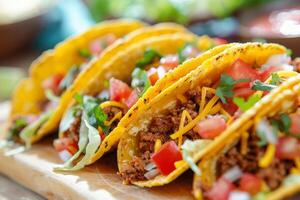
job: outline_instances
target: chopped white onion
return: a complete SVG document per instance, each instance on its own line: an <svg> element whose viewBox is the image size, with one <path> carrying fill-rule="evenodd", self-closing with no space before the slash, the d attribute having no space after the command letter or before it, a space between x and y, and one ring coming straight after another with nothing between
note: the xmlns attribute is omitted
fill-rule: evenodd
<svg viewBox="0 0 300 200"><path fill-rule="evenodd" d="M152 162L151 162L145 166L145 170L147 171L151 171L152 169L156 168L156 165Z"/></svg>
<svg viewBox="0 0 300 200"><path fill-rule="evenodd" d="M250 200L251 198L252 197L248 194L250 193L238 191L234 191L232 192L231 192L229 196L229 200Z"/></svg>
<svg viewBox="0 0 300 200"><path fill-rule="evenodd" d="M235 166L233 167L227 171L225 173L223 176L223 177L232 182L234 182L239 179L242 175L243 173L239 167L237 166Z"/></svg>
<svg viewBox="0 0 300 200"><path fill-rule="evenodd" d="M278 140L277 136L275 135L273 127L272 127L266 119L262 119L258 124L256 130L257 128L257 132L259 132L265 134L266 139L268 142L269 143L273 144L277 144Z"/></svg>
<svg viewBox="0 0 300 200"><path fill-rule="evenodd" d="M59 155L60 159L64 161L65 162L71 158L72 156L72 155L69 151L65 150L61 151L60 150Z"/></svg>
<svg viewBox="0 0 300 200"><path fill-rule="evenodd" d="M262 69L264 70L268 68L273 66L277 67L281 67L285 68L285 65L288 65L290 63L291 59L291 57L285 54L277 54L275 55L274 55L270 57L269 58L266 63L262 65ZM291 65L292 68L288 67L290 69L293 70L293 65L292 67ZM287 69L282 69L285 70ZM287 70L289 71L291 70Z"/></svg>
<svg viewBox="0 0 300 200"><path fill-rule="evenodd" d="M166 73L166 69L163 67L159 66L157 69L157 71L159 79L163 78L164 77Z"/></svg>
<svg viewBox="0 0 300 200"><path fill-rule="evenodd" d="M144 175L148 180L152 179L158 175L160 174L158 170L159 169L154 169L150 171L144 174Z"/></svg>

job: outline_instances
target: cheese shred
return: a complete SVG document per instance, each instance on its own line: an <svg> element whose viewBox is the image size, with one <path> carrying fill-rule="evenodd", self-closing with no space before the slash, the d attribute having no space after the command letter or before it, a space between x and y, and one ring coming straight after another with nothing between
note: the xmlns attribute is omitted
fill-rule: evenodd
<svg viewBox="0 0 300 200"><path fill-rule="evenodd" d="M259 166L263 168L264 168L268 167L271 163L275 155L275 152L276 148L274 144L269 144L267 147L266 151L264 155L259 161Z"/></svg>
<svg viewBox="0 0 300 200"><path fill-rule="evenodd" d="M121 119L122 116L122 112L121 111L119 112L109 121L105 121L104 124L105 126L109 126L116 120Z"/></svg>
<svg viewBox="0 0 300 200"><path fill-rule="evenodd" d="M162 143L160 139L157 139L155 142L154 148L154 152L157 152L161 147Z"/></svg>
<svg viewBox="0 0 300 200"><path fill-rule="evenodd" d="M181 103L186 103L187 102L187 98L183 95L182 94L178 94L176 97L178 98L176 99L179 99Z"/></svg>
<svg viewBox="0 0 300 200"><path fill-rule="evenodd" d="M126 105L123 104L119 102L115 101L106 101L102 103L101 102L100 107L103 109L107 107L111 107L109 106L113 107L116 107L124 109L127 109Z"/></svg>
<svg viewBox="0 0 300 200"><path fill-rule="evenodd" d="M248 150L248 140L249 134L248 132L244 132L241 136L241 148L240 150L242 155L246 155L246 154Z"/></svg>

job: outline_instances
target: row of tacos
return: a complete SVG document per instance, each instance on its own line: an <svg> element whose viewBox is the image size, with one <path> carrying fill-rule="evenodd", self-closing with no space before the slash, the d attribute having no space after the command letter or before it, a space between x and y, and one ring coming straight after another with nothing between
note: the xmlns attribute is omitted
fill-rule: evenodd
<svg viewBox="0 0 300 200"><path fill-rule="evenodd" d="M300 91L299 60L292 61L285 47L276 44L244 43L228 43L221 39L195 35L179 25L165 23L152 26L133 20L117 20L105 22L80 35L64 42L51 51L45 53L31 65L29 78L21 82L15 92L12 102L11 122L9 128L7 139L25 143L27 147L49 134L58 132L58 138L54 140L54 146L65 163L54 170L78 170L98 160L106 153L117 147L119 174L124 183L145 187L159 186L169 183L190 168L195 172L193 192L196 199L222 199L281 198L296 192L300 186L300 149L299 140L300 127L299 98Z"/></svg>

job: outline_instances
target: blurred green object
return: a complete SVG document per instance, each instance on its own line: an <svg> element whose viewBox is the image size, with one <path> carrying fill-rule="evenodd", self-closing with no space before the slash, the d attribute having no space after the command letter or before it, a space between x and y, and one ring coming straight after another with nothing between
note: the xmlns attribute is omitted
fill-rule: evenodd
<svg viewBox="0 0 300 200"><path fill-rule="evenodd" d="M213 16L218 17L225 17L230 15L237 10L246 8L270 2L277 0L121 0L87 0L92 15L96 21L101 21L105 19L124 17L137 18L152 22L172 21L177 23L186 24L192 21Z"/></svg>
<svg viewBox="0 0 300 200"><path fill-rule="evenodd" d="M25 71L19 68L7 67L0 67L0 101L6 100L7 99L11 96L14 89L20 80L24 77L25 77Z"/></svg>

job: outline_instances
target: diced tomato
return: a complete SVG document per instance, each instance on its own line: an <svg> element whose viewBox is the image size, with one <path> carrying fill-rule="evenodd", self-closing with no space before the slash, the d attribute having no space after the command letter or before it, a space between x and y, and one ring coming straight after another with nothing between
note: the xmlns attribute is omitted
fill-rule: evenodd
<svg viewBox="0 0 300 200"><path fill-rule="evenodd" d="M208 199L213 200L228 200L230 194L234 189L235 188L232 182L223 177L222 177L218 179L218 180L213 186L207 193L207 195Z"/></svg>
<svg viewBox="0 0 300 200"><path fill-rule="evenodd" d="M162 57L160 60L160 64L168 70L171 69L176 68L179 64L179 60L178 55L169 55Z"/></svg>
<svg viewBox="0 0 300 200"><path fill-rule="evenodd" d="M257 91L250 89L252 88L246 87L244 88L238 88L234 89L234 96L237 97L241 97L245 99L246 99L250 96L256 92Z"/></svg>
<svg viewBox="0 0 300 200"><path fill-rule="evenodd" d="M238 106L234 103L232 99L225 99L227 100L227 104L222 104L222 106L232 117L238 109Z"/></svg>
<svg viewBox="0 0 300 200"><path fill-rule="evenodd" d="M101 127L98 127L98 131L101 138L101 142L102 141L104 140L106 136L103 131Z"/></svg>
<svg viewBox="0 0 300 200"><path fill-rule="evenodd" d="M128 85L120 80L113 78L111 78L110 81L109 94L110 92L110 100L115 101L120 101L124 100L128 98L132 91Z"/></svg>
<svg viewBox="0 0 300 200"><path fill-rule="evenodd" d="M138 96L137 92L134 90L130 93L129 97L123 102L128 106L126 107L130 108L137 102L139 97Z"/></svg>
<svg viewBox="0 0 300 200"><path fill-rule="evenodd" d="M300 135L300 114L294 113L292 114L289 115L289 116L291 120L291 126L289 130L290 133L296 135Z"/></svg>
<svg viewBox="0 0 300 200"><path fill-rule="evenodd" d="M194 130L204 139L212 139L221 134L226 128L227 127L226 123L224 119L220 117L213 117L211 118L205 119L201 121L195 126Z"/></svg>
<svg viewBox="0 0 300 200"><path fill-rule="evenodd" d="M226 43L228 43L227 40L220 38L214 38L214 41L216 45L228 44Z"/></svg>
<svg viewBox="0 0 300 200"><path fill-rule="evenodd" d="M239 59L235 61L231 67L227 69L225 73L230 76L235 80L244 79L249 79L249 82L245 82L236 84L235 87L236 88L244 87L248 87L250 82L255 80L260 79L260 77L257 71L249 64Z"/></svg>
<svg viewBox="0 0 300 200"><path fill-rule="evenodd" d="M300 147L299 143L297 139L292 137L280 137L276 146L276 157L280 159L288 160L292 160L297 157L300 156Z"/></svg>
<svg viewBox="0 0 300 200"><path fill-rule="evenodd" d="M281 68L279 67L272 66L270 67L269 67L266 69L260 72L261 81L265 81L270 77L271 73L281 70Z"/></svg>
<svg viewBox="0 0 300 200"><path fill-rule="evenodd" d="M251 195L255 195L256 193L260 192L260 191L262 187L262 180L258 177L252 174L248 173L244 173L241 178L240 181L240 189L243 191L250 193Z"/></svg>
<svg viewBox="0 0 300 200"><path fill-rule="evenodd" d="M154 85L155 84L158 79L159 81L159 76L156 68L150 68L147 72L148 79L150 80L151 84L152 85Z"/></svg>
<svg viewBox="0 0 300 200"><path fill-rule="evenodd" d="M110 45L114 43L117 39L117 37L115 35L111 34L107 35L105 38L105 42L106 40L107 45Z"/></svg>
<svg viewBox="0 0 300 200"><path fill-rule="evenodd" d="M94 55L99 55L103 50L102 44L101 43L101 39L96 39L90 43L89 48L90 52Z"/></svg>
<svg viewBox="0 0 300 200"><path fill-rule="evenodd" d="M161 174L166 175L170 174L174 169L175 171L175 167L174 163L177 161L183 160L182 159L182 155L178 147L174 141L169 141L171 142L167 142L161 146L161 148L151 156L152 161L154 162Z"/></svg>
<svg viewBox="0 0 300 200"><path fill-rule="evenodd" d="M64 79L64 75L60 73L55 75L54 75L45 80L44 80L42 84L44 89L46 90L50 89L54 94L57 94L59 90L59 86L61 81Z"/></svg>
<svg viewBox="0 0 300 200"><path fill-rule="evenodd" d="M77 143L73 140L69 138L60 138L62 139L58 139L54 140L53 144L56 151L60 152L64 150L65 150L69 151L73 156L78 150L78 147Z"/></svg>

